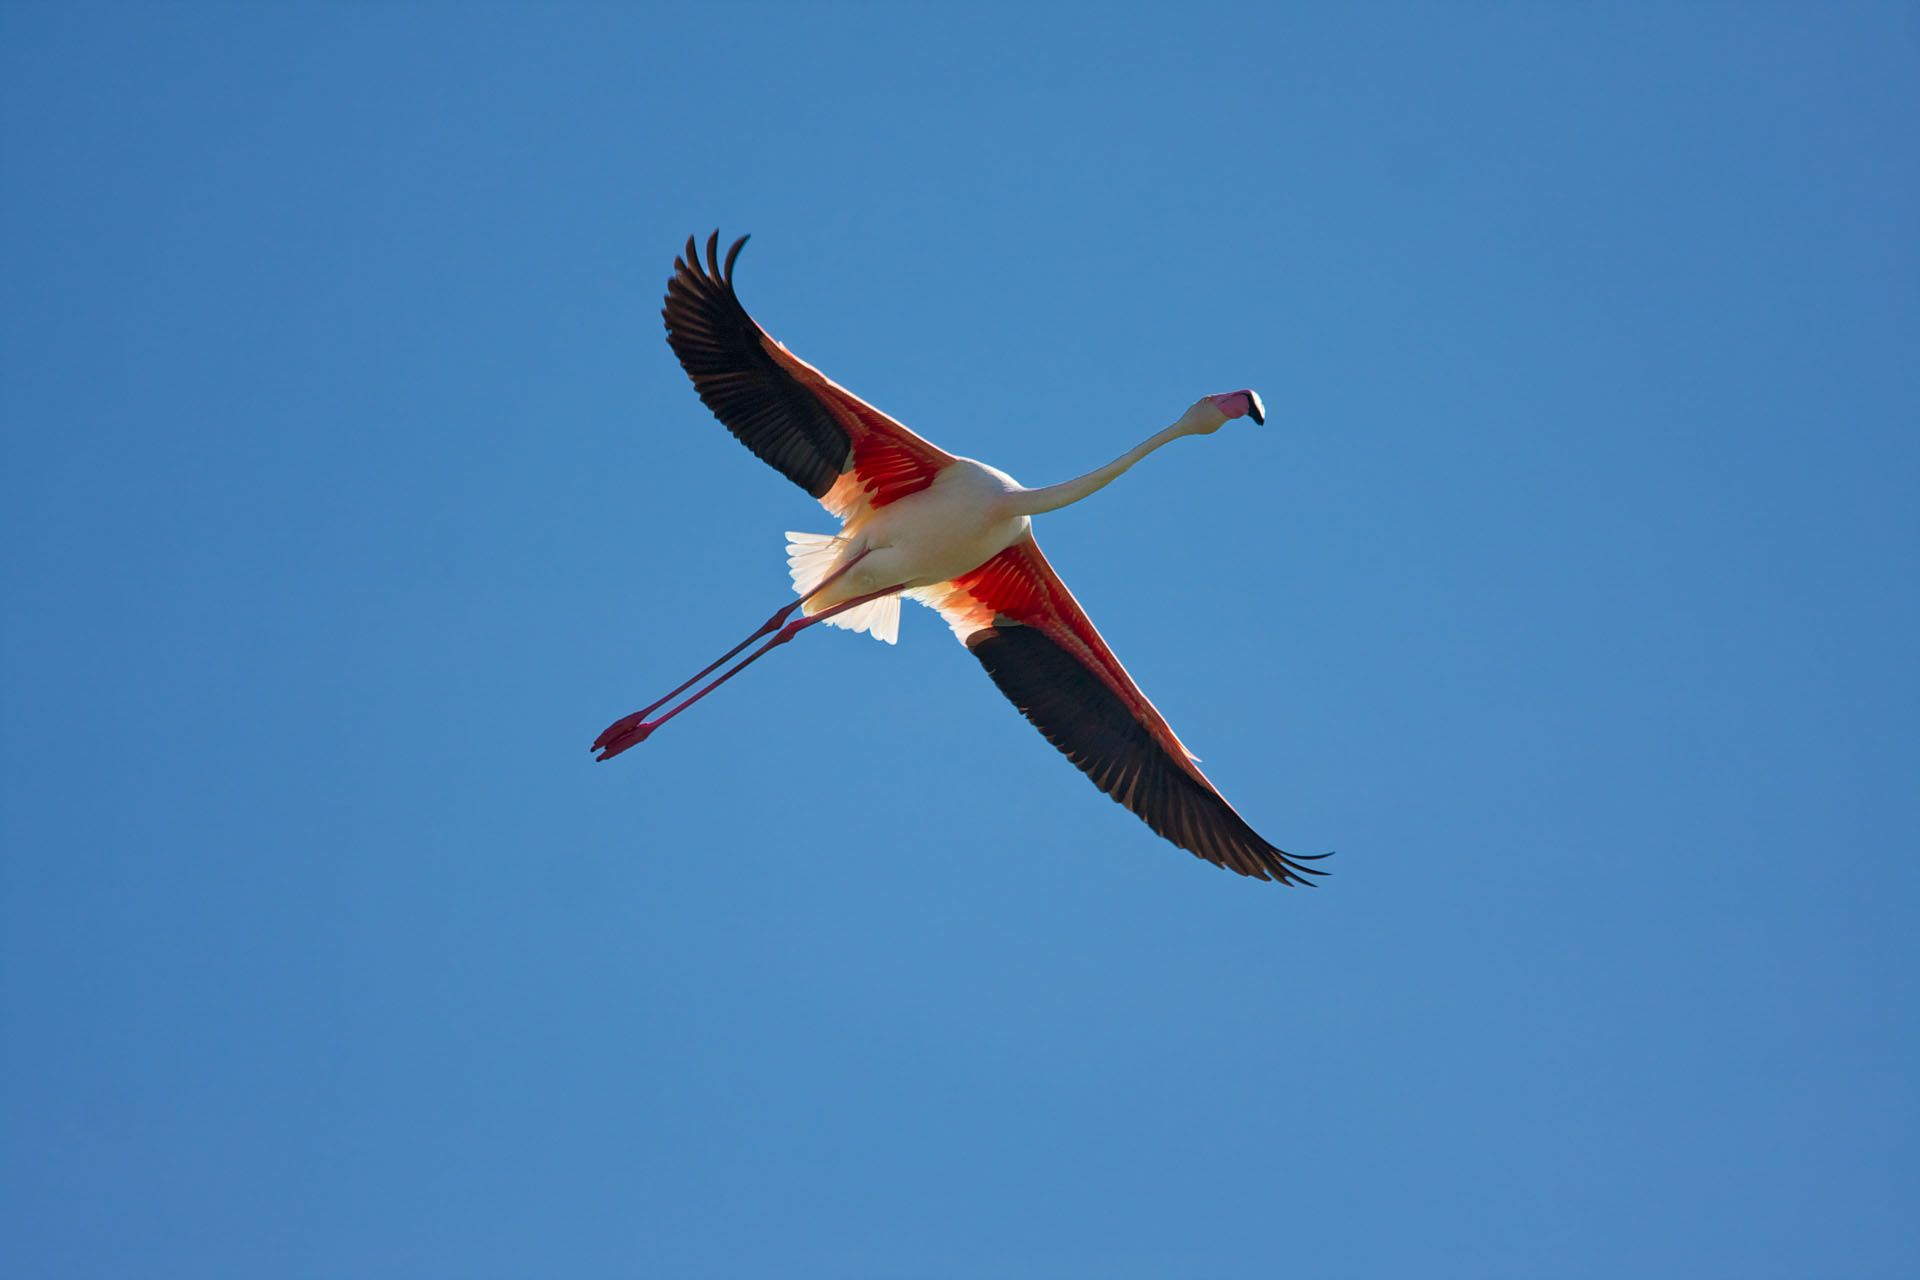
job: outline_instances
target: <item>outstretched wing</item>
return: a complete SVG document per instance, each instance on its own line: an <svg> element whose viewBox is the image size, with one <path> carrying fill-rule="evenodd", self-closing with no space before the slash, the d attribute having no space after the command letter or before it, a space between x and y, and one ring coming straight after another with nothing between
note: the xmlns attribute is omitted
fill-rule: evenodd
<svg viewBox="0 0 1920 1280"><path fill-rule="evenodd" d="M1322 874L1261 838L1200 771L1192 755L1121 665L1029 535L974 570L953 581L911 593L939 610L1014 706L1103 791L1140 817L1159 835L1202 858L1251 878L1310 884L1303 876Z"/></svg>
<svg viewBox="0 0 1920 1280"><path fill-rule="evenodd" d="M738 239L720 260L717 230L707 242L704 266L691 237L669 283L663 311L669 342L703 401L735 437L850 525L865 513L926 487L954 458L829 379L770 337L747 313L733 289L733 267L748 237Z"/></svg>

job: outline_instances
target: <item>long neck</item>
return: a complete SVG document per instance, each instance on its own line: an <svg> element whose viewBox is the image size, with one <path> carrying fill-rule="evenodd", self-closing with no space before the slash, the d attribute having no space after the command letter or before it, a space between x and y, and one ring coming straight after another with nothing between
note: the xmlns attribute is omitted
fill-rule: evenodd
<svg viewBox="0 0 1920 1280"><path fill-rule="evenodd" d="M1193 430L1185 418L1165 428L1114 461L1069 481L1036 489L1025 489L1012 495L1017 514L1033 515L1055 510L1077 502L1104 487L1155 450Z"/></svg>

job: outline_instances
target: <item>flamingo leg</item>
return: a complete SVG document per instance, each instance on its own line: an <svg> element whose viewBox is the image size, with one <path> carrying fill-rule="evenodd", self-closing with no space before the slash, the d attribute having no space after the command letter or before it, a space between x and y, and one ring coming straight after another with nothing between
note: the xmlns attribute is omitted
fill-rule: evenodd
<svg viewBox="0 0 1920 1280"><path fill-rule="evenodd" d="M791 623L785 620L798 608L847 571L862 557L857 557L835 571L808 595L783 607L748 638L656 702L615 722L602 732L590 748L602 762L644 741L652 732L779 645L785 644L803 629L855 607L901 591L900 585L860 596ZM658 719L648 723L646 716L742 652L754 641L770 635L772 639Z"/></svg>

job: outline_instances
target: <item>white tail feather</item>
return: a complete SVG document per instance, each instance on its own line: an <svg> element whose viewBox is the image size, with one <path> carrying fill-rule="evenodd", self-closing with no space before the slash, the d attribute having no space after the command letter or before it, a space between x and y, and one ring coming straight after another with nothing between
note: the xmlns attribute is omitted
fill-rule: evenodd
<svg viewBox="0 0 1920 1280"><path fill-rule="evenodd" d="M844 628L857 633L863 631L888 644L897 644L900 609L900 598L897 593L848 610L826 620L827 625Z"/></svg>
<svg viewBox="0 0 1920 1280"><path fill-rule="evenodd" d="M787 531L788 564L796 593L804 596L815 590L839 565L849 540L840 536ZM827 624L857 633L865 632L888 644L897 644L900 609L898 594L853 608L826 620Z"/></svg>
<svg viewBox="0 0 1920 1280"><path fill-rule="evenodd" d="M788 531L785 535L788 540L788 564L796 592L803 595L815 590L837 565L847 540L839 536Z"/></svg>

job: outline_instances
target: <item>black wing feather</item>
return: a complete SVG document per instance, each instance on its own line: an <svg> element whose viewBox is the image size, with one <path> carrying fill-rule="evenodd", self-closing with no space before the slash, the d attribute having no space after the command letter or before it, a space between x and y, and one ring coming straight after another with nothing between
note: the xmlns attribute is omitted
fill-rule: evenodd
<svg viewBox="0 0 1920 1280"><path fill-rule="evenodd" d="M1267 842L1216 792L1180 764L1099 677L1037 627L1010 624L985 628L968 636L965 643L1014 706L1103 791L1137 815L1159 835L1202 858L1254 878L1309 885L1302 875L1323 875Z"/></svg>
<svg viewBox="0 0 1920 1280"><path fill-rule="evenodd" d="M763 333L738 300L732 283L733 266L748 237L737 240L720 263L717 232L708 240L704 265L690 236L684 258L677 258L662 310L670 344L703 401L727 429L747 447L817 499L825 495L851 463L852 441L819 400L770 356L762 343Z"/></svg>

